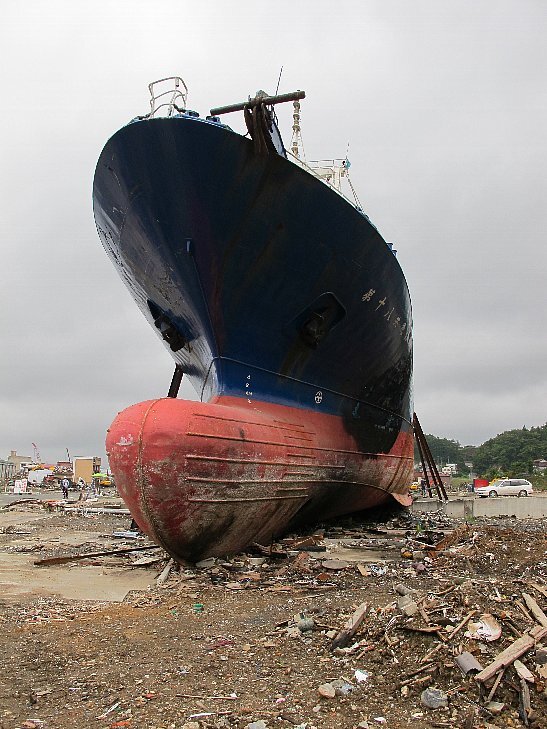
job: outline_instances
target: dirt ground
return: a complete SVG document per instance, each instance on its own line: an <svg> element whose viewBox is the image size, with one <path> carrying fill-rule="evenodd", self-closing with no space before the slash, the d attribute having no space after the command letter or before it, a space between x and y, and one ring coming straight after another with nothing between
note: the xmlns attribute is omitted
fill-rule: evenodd
<svg viewBox="0 0 547 729"><path fill-rule="evenodd" d="M14 506L0 512L0 604L2 667L0 675L0 728L70 729L74 727L127 727L136 729L261 728L446 727L547 727L547 635L519 657L531 674L522 680L511 662L488 703L493 681L477 682L474 671L464 676L454 659L468 651L485 669L499 653L542 622L541 611L547 611L546 521L517 522L507 519L469 524L450 522L440 515L416 517L403 513L383 522L351 519L275 544L271 556L264 557L259 550L228 559L211 561L192 570L173 568L163 585L157 579L168 561L164 552L142 550L40 567L33 562L51 556L143 547L148 541L111 536L129 528L130 518L113 514L45 512L41 505ZM358 607L361 621L352 637L335 641ZM429 709L421 695L428 687L440 690L428 695L446 705ZM484 615L494 616L493 633L484 630Z"/></svg>

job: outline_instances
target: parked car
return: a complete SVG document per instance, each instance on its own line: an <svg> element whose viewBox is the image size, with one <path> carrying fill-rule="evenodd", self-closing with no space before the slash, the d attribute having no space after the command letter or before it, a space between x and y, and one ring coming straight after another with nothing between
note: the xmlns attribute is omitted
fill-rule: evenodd
<svg viewBox="0 0 547 729"><path fill-rule="evenodd" d="M507 479L509 478L495 481L486 486L475 487L474 491L479 496L483 498L487 497L508 496L515 496L523 497L533 494L533 489L532 485L527 479Z"/></svg>

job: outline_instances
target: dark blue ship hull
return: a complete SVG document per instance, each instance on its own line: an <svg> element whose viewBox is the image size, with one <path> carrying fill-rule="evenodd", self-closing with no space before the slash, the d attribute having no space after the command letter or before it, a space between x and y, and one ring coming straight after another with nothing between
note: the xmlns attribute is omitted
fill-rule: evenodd
<svg viewBox="0 0 547 729"><path fill-rule="evenodd" d="M411 431L412 332L411 307L405 279L394 254L367 217L326 184L278 154L256 155L252 142L220 124L182 114L174 117L138 120L121 129L107 143L98 162L94 184L94 212L101 241L146 318L167 338L175 361L181 365L204 402L218 395L282 404L342 416L349 431L367 452L388 452L400 431Z"/></svg>

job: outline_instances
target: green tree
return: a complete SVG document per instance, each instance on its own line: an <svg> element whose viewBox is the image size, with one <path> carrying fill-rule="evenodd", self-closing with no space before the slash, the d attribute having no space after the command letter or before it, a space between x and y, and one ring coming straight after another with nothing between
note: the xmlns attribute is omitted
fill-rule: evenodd
<svg viewBox="0 0 547 729"><path fill-rule="evenodd" d="M454 440L435 436L430 433L425 436L435 463L440 467L447 463L456 463L460 471L465 472L464 462L468 460L464 455L464 449L459 442ZM414 458L416 462L420 461L419 452L415 441Z"/></svg>
<svg viewBox="0 0 547 729"><path fill-rule="evenodd" d="M477 472L486 475L493 469L497 469L503 475L514 475L518 476L531 473L533 460L544 457L547 452L547 422L545 425L528 429L524 428L507 431L487 441L476 449L474 460L474 467Z"/></svg>

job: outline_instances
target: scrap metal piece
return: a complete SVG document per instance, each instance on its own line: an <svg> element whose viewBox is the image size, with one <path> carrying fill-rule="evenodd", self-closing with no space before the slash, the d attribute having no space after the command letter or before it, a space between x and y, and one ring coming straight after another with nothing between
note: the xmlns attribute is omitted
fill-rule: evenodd
<svg viewBox="0 0 547 729"><path fill-rule="evenodd" d="M459 667L462 672L464 676L474 671L479 672L483 670L483 668L476 658L471 653L466 651L462 653L455 658L455 664Z"/></svg>

